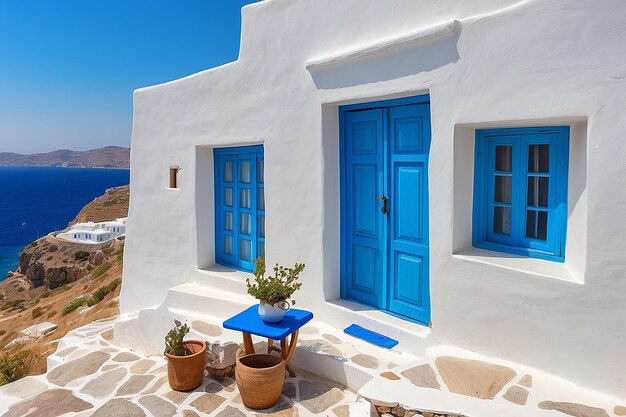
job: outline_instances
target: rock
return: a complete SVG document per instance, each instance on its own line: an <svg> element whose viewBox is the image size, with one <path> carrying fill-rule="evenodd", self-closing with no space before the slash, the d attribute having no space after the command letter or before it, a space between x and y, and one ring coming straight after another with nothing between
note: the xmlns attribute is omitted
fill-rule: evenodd
<svg viewBox="0 0 626 417"><path fill-rule="evenodd" d="M110 354L102 352L95 351L77 359L60 365L48 372L47 377L49 381L56 385L63 386L76 379L95 373L102 365L106 361L110 358Z"/></svg>
<svg viewBox="0 0 626 417"><path fill-rule="evenodd" d="M245 417L247 416L243 412L236 408L229 406L227 406L227 407L216 415L216 417Z"/></svg>
<svg viewBox="0 0 626 417"><path fill-rule="evenodd" d="M222 327L215 325L207 323L203 321L196 320L191 323L192 329L209 336L214 336L212 337L220 336L223 332Z"/></svg>
<svg viewBox="0 0 626 417"><path fill-rule="evenodd" d="M526 405L529 392L527 389L517 386L511 386L503 396L503 398L515 404L520 405Z"/></svg>
<svg viewBox="0 0 626 417"><path fill-rule="evenodd" d="M240 347L238 344L231 342L225 343L207 343L207 360L206 365L208 368L212 368L216 370L221 370L235 365L236 361L236 355L237 351Z"/></svg>
<svg viewBox="0 0 626 417"><path fill-rule="evenodd" d="M152 360L147 359L143 359L131 366L131 373L136 374L144 374L149 371L150 368L156 364L156 362Z"/></svg>
<svg viewBox="0 0 626 417"><path fill-rule="evenodd" d="M25 377L21 379L6 385L0 387L0 394L3 394L7 396L22 398L25 398L30 396L41 392L45 390L48 386L37 379L33 377Z"/></svg>
<svg viewBox="0 0 626 417"><path fill-rule="evenodd" d="M80 392L91 396L98 399L104 398L113 392L117 385L127 374L127 370L123 368L119 368L105 372L96 378L88 382L80 391Z"/></svg>
<svg viewBox="0 0 626 417"><path fill-rule="evenodd" d="M276 405L267 412L260 413L256 413L254 417L298 417L299 415L298 409L291 404L282 397L281 397Z"/></svg>
<svg viewBox="0 0 626 417"><path fill-rule="evenodd" d="M338 417L349 417L349 406L347 405L339 405L341 406L334 407L332 410L334 414Z"/></svg>
<svg viewBox="0 0 626 417"><path fill-rule="evenodd" d="M200 417L195 411L189 410L184 410L182 415L184 416L182 417Z"/></svg>
<svg viewBox="0 0 626 417"><path fill-rule="evenodd" d="M298 381L300 404L314 414L322 412L326 410L340 401L345 397L340 390L336 388L305 380Z"/></svg>
<svg viewBox="0 0 626 417"><path fill-rule="evenodd" d="M90 253L89 258L88 257L89 263L90 263L95 266L100 266L107 258L105 254L100 250L98 250L98 251Z"/></svg>
<svg viewBox="0 0 626 417"><path fill-rule="evenodd" d="M376 408L379 413L389 413L391 410L391 408L387 406L377 406Z"/></svg>
<svg viewBox="0 0 626 417"><path fill-rule="evenodd" d="M608 413L604 409L588 406L583 404L564 402L543 401L538 404L538 407L545 410L553 410L561 412L561 413L576 417L609 417Z"/></svg>
<svg viewBox="0 0 626 417"><path fill-rule="evenodd" d="M209 381L206 386L205 385L204 391L208 393L217 393L221 391L222 389L222 385L216 382L210 381Z"/></svg>
<svg viewBox="0 0 626 417"><path fill-rule="evenodd" d="M393 415L389 413L384 413L380 416L383 417L393 417Z"/></svg>
<svg viewBox="0 0 626 417"><path fill-rule="evenodd" d="M67 356L76 350L78 348L75 346L73 346L56 353L54 354L57 356L61 357L65 357Z"/></svg>
<svg viewBox="0 0 626 417"><path fill-rule="evenodd" d="M413 384L419 387L435 389L440 389L440 385L437 379L434 371L429 364L424 364L411 368L407 369L400 374L407 378Z"/></svg>
<svg viewBox="0 0 626 417"><path fill-rule="evenodd" d="M357 354L351 358L351 361L357 364L366 368L373 369L377 369L379 365L377 358L369 355L363 354Z"/></svg>
<svg viewBox="0 0 626 417"><path fill-rule="evenodd" d="M395 416L400 417L404 417L405 415L405 410L403 407L397 406L392 408L391 413Z"/></svg>
<svg viewBox="0 0 626 417"><path fill-rule="evenodd" d="M384 372L380 373L380 377L381 376L390 380L397 380L401 379L398 375L393 372L389 371Z"/></svg>
<svg viewBox="0 0 626 417"><path fill-rule="evenodd" d="M296 388L294 383L290 382L285 382L282 389L282 394L288 398L293 399L297 398L296 397Z"/></svg>
<svg viewBox="0 0 626 417"><path fill-rule="evenodd" d="M616 406L614 409L614 413L618 416L626 416L626 406Z"/></svg>
<svg viewBox="0 0 626 417"><path fill-rule="evenodd" d="M152 415L160 417L173 417L177 411L177 407L167 401L164 400L155 395L148 395L150 396L141 397L138 402L149 411Z"/></svg>
<svg viewBox="0 0 626 417"><path fill-rule="evenodd" d="M8 412L3 415L3 417L56 417L68 413L76 413L93 408L93 405L74 396L71 391L63 389L53 389L44 391L35 396L20 402L10 407Z"/></svg>
<svg viewBox="0 0 626 417"><path fill-rule="evenodd" d="M322 334L322 337L330 342L334 344L341 344L343 343L341 339L340 340L337 336L330 334Z"/></svg>
<svg viewBox="0 0 626 417"><path fill-rule="evenodd" d="M129 401L129 400L117 398L110 400L97 410L95 412L92 417L145 417L146 415L144 411L138 406Z"/></svg>
<svg viewBox="0 0 626 417"><path fill-rule="evenodd" d="M167 381L167 377L165 376L157 380L148 390L144 391L144 394L152 394L159 390Z"/></svg>
<svg viewBox="0 0 626 417"><path fill-rule="evenodd" d="M113 340L114 333L114 329L110 329L106 331L102 333L101 332L101 336L104 340L111 341Z"/></svg>
<svg viewBox="0 0 626 417"><path fill-rule="evenodd" d="M120 387L115 395L118 396L124 396L137 394L145 388L149 382L153 380L155 376L149 375L133 375Z"/></svg>
<svg viewBox="0 0 626 417"><path fill-rule="evenodd" d="M322 352L329 355L334 356L338 358L343 358L341 351L334 346L330 344L324 340L320 339L312 339L310 340L305 340L299 343L298 342L298 346L307 350L315 352Z"/></svg>
<svg viewBox="0 0 626 417"><path fill-rule="evenodd" d="M165 397L169 399L176 404L179 405L191 394L184 392L175 391L171 390L164 394Z"/></svg>
<svg viewBox="0 0 626 417"><path fill-rule="evenodd" d="M194 400L190 405L194 407L199 411L203 413L210 414L222 404L226 399L216 394L209 393L205 393L199 397Z"/></svg>
<svg viewBox="0 0 626 417"><path fill-rule="evenodd" d="M129 352L122 352L115 356L112 360L116 362L131 362L140 359L139 356Z"/></svg>
<svg viewBox="0 0 626 417"><path fill-rule="evenodd" d="M532 386L533 380L531 375L526 374L526 375L523 376L518 383L520 385L527 388L532 388Z"/></svg>
<svg viewBox="0 0 626 417"><path fill-rule="evenodd" d="M470 396L482 399L493 399L497 393L518 374L510 368L481 361L465 359L453 357L438 357L435 362L437 368L441 377L451 392L463 395Z"/></svg>

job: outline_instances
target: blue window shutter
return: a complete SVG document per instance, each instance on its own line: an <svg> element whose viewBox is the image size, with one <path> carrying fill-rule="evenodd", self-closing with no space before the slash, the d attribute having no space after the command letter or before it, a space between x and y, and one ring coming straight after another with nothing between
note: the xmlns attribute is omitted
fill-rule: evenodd
<svg viewBox="0 0 626 417"><path fill-rule="evenodd" d="M247 271L253 271L255 264L255 259L263 254L265 242L264 236L264 196L262 180L263 152L263 146L250 146L246 147L224 148L214 149L215 203L215 258L217 263ZM261 193L263 200L258 200ZM258 207L263 204L262 210Z"/></svg>
<svg viewBox="0 0 626 417"><path fill-rule="evenodd" d="M474 246L483 248L555 261L564 262L567 219L567 203L569 144L569 127L543 127L476 130L475 155L473 225L472 237ZM496 155L502 155L505 148L510 150L509 164L504 168L496 164ZM530 168L531 160L529 153L531 149L535 152L532 161L537 167Z"/></svg>

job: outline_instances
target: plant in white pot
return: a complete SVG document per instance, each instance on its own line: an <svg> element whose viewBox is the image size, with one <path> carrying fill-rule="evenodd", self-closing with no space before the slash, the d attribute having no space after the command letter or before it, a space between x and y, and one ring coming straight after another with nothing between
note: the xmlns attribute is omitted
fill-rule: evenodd
<svg viewBox="0 0 626 417"><path fill-rule="evenodd" d="M256 265L254 273L255 278L252 284L249 278L247 281L247 289L248 293L260 301L258 310L262 320L266 322L274 323L280 321L291 307L291 305L295 305L295 300L288 301L295 291L299 290L302 284L298 282L299 275L305 267L305 264L295 263L294 268L289 268L276 264L273 269L274 275L265 276L266 272L265 260L259 257L256 261Z"/></svg>

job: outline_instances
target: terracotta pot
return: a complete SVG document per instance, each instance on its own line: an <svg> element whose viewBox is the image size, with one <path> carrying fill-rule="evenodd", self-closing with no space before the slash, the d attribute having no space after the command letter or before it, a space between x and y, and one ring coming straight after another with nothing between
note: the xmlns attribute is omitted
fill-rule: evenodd
<svg viewBox="0 0 626 417"><path fill-rule="evenodd" d="M242 401L246 407L257 410L269 408L276 404L280 398L285 377L285 361L280 357L267 354L254 354L242 356L238 353L235 371L236 379Z"/></svg>
<svg viewBox="0 0 626 417"><path fill-rule="evenodd" d="M168 361L167 367L169 384L172 389L178 391L188 391L193 390L202 384L204 373L207 346L204 341L190 340L182 343L193 354L186 356L176 356L165 353Z"/></svg>

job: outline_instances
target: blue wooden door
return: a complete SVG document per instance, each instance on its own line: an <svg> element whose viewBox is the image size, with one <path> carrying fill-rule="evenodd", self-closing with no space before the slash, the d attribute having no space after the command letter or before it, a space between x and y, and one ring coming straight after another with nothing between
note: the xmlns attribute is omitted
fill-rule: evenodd
<svg viewBox="0 0 626 417"><path fill-rule="evenodd" d="M391 183L389 217L390 224L389 237L389 275L388 308L392 312L406 316L425 324L430 323L428 213L428 159L430 144L430 113L428 104L415 105L390 108L389 136L390 156L389 174Z"/></svg>
<svg viewBox="0 0 626 417"><path fill-rule="evenodd" d="M384 284L386 219L380 212L377 197L385 194L384 157L384 142L386 114L382 109L346 113L344 120L345 134L345 217L345 228L347 235L345 255L346 259L345 296L379 308L385 308L384 295L385 288Z"/></svg>
<svg viewBox="0 0 626 417"><path fill-rule="evenodd" d="M428 157L430 145L430 112L428 103L422 103L345 111L342 114L343 177L342 186L342 252L343 296L425 324L430 323L428 219Z"/></svg>

